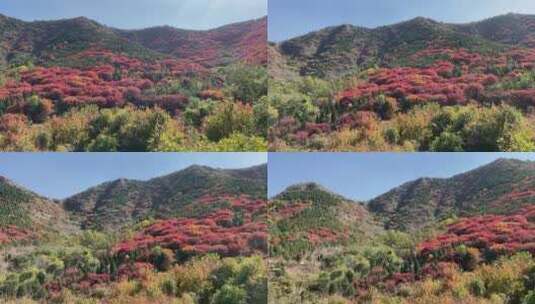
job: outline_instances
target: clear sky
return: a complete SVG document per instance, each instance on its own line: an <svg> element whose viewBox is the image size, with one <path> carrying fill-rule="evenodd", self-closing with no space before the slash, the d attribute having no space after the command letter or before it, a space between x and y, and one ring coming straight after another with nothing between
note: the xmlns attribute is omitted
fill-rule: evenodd
<svg viewBox="0 0 535 304"><path fill-rule="evenodd" d="M268 187L269 197L276 195L289 186L297 183L310 182L316 182L337 193L349 198L362 201L368 200L386 192L391 189L404 183L422 177L448 177L465 172L491 162L499 158L511 158L535 160L535 153L274 153L270 153L268 159Z"/></svg>
<svg viewBox="0 0 535 304"><path fill-rule="evenodd" d="M161 25L168 25L186 29L208 29L231 23L262 17L267 14L267 0L0 0L0 13L9 16L28 21L58 19L84 16L109 26L124 29L136 29Z"/></svg>
<svg viewBox="0 0 535 304"><path fill-rule="evenodd" d="M445 22L463 22L476 21L490 17L511 12L520 13L535 14L535 0L530 0L269 0L269 41L281 41L329 26L344 24L351 24L369 27L375 27L390 24L420 16L426 17Z"/></svg>
<svg viewBox="0 0 535 304"><path fill-rule="evenodd" d="M101 183L121 178L145 180L174 172L185 168L193 164L205 165L217 168L242 168L267 163L267 153L0 153L0 175L8 178L16 183L42 195L52 198L64 198Z"/></svg>

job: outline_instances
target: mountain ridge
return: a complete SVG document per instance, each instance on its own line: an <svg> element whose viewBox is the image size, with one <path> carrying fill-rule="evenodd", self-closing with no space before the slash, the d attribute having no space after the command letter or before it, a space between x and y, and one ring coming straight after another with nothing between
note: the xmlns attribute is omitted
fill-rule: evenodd
<svg viewBox="0 0 535 304"><path fill-rule="evenodd" d="M24 61L28 57L35 59L39 62L51 64L67 64L60 61L64 57L74 55L88 49L107 50L116 53L125 53L135 58L146 59L161 59L166 57L191 60L210 67L229 64L234 62L241 61L257 64L265 63L263 56L258 50L267 39L267 21L266 17L233 23L206 30L195 30L181 29L169 26L163 26L132 30L122 30L102 24L86 17L80 17L41 21L25 21L3 15L0 16L0 27L4 32L0 37L4 44L0 53L4 66L15 59ZM147 41L136 38L146 32L150 32L147 36ZM160 41L165 47L160 47L155 41L166 36L168 37Z"/></svg>
<svg viewBox="0 0 535 304"><path fill-rule="evenodd" d="M274 201L289 200L305 200L310 199L309 195L301 196L292 195L292 192L307 191L307 187L311 187L320 192L318 203L329 202L333 200L343 200L363 207L381 221L387 229L416 230L424 227L431 223L445 219L450 216L469 216L485 214L510 214L519 210L535 201L535 193L531 194L530 190L535 188L535 161L506 158L500 158L491 162L467 171L444 178L422 177L403 183L377 196L366 202L359 202L344 197L326 189L322 186L315 183L303 183L290 186L285 190L270 199Z"/></svg>
<svg viewBox="0 0 535 304"><path fill-rule="evenodd" d="M371 28L348 24L328 27L275 43L269 57L274 58L281 56L287 60L289 64L278 68L283 69L297 68L300 75L312 75L322 77L344 74L372 67L377 64L387 66L403 66L407 64L399 59L408 56L431 45L436 46L463 48L484 52L494 52L503 48L515 46L533 46L535 36L531 34L535 26L535 15L507 14L469 23L449 23L436 21L430 18L418 17L396 23ZM508 35L514 30L515 39L507 39ZM273 71L272 75L282 75L281 71Z"/></svg>
<svg viewBox="0 0 535 304"><path fill-rule="evenodd" d="M31 227L34 221L32 209L34 205L44 212L49 211L45 217L50 218L57 216L66 221L74 221L83 229L111 230L123 227L149 217L164 218L185 215L188 211L194 217L195 205L198 201L208 201L213 196L216 209L226 199L233 197L239 198L245 195L253 199L263 199L261 193L265 187L267 175L267 164L262 164L255 166L237 169L216 169L206 166L193 165L173 173L144 181L122 178L109 181L90 187L83 191L61 200L56 200L45 197L16 184L5 177L0 177L0 211L0 215L5 214L6 218L0 222L9 224L8 218L12 218L13 210L23 212L17 216L24 216L24 227ZM17 209L12 207L13 202L17 202ZM54 222L48 222L52 227Z"/></svg>

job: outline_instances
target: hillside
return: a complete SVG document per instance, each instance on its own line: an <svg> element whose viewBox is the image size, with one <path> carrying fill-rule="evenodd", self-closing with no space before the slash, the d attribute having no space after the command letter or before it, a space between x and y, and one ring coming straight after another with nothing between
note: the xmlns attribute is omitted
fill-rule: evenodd
<svg viewBox="0 0 535 304"><path fill-rule="evenodd" d="M198 63L208 66L225 65L237 60L242 60L257 64L265 64L267 60L266 46L267 32L267 16L261 19L232 24L205 31L196 31L179 29L167 26L138 30L125 31L120 29L116 31L120 36L154 51L180 58L186 58Z"/></svg>
<svg viewBox="0 0 535 304"><path fill-rule="evenodd" d="M74 60L79 53L89 50L109 51L116 54L121 54L140 59L154 61L158 59L171 58L190 60L208 67L225 65L241 60L257 64L265 64L267 54L259 49L265 46L266 36L266 18L228 25L213 30L197 31L179 29L168 26L137 30L123 30L111 28L84 17L51 21L26 22L5 16L0 16L0 29L3 29L1 39L2 43L1 62L13 64L19 61L31 60L35 63L49 66L60 65L69 65L80 66L83 58L77 57L78 62Z"/></svg>
<svg viewBox="0 0 535 304"><path fill-rule="evenodd" d="M475 35L488 40L509 45L519 45L527 47L535 47L534 41L535 19L534 15L526 15L509 13L509 14L499 16L487 19L479 22L475 22L467 24L451 25L455 29L470 35Z"/></svg>
<svg viewBox="0 0 535 304"><path fill-rule="evenodd" d="M1 224L2 228L13 227L38 231L51 228L55 231L69 230L77 226L83 229L96 229L111 232L146 219L196 218L201 219L213 212L241 204L256 203L266 200L267 166L263 165L242 169L216 169L204 166L194 165L175 173L145 181L122 179L104 183L60 201L55 201L38 195L17 185L5 178L0 179Z"/></svg>
<svg viewBox="0 0 535 304"><path fill-rule="evenodd" d="M293 185L270 201L270 274L269 303L401 303L405 304L444 303L501 303L505 304L528 303L534 298L532 277L535 273L535 211L534 186L535 162L510 159L500 159L482 167L448 178L422 178L402 185L364 204L353 202L314 184Z"/></svg>
<svg viewBox="0 0 535 304"><path fill-rule="evenodd" d="M349 25L330 27L269 46L270 66L270 97L280 116L270 130L270 150L331 151L395 151L476 152L533 151L535 147L535 133L531 125L534 118L530 110L535 103L534 82L535 50L532 46L535 15L508 14L469 24L448 24L421 17L391 25L371 29Z"/></svg>
<svg viewBox="0 0 535 304"><path fill-rule="evenodd" d="M74 301L130 301L166 303L195 299L201 303L225 303L228 293L240 303L267 303L267 279L264 258L267 254L267 212L266 190L267 166L263 165L241 169L226 170L194 165L175 173L145 181L120 179L100 185L60 202L47 199L16 185L4 178L0 179L0 302L70 303ZM127 286L136 286L134 290Z"/></svg>
<svg viewBox="0 0 535 304"><path fill-rule="evenodd" d="M389 229L416 230L425 226L453 215L463 217L487 214L511 214L535 202L535 163L509 159L501 159L492 163L468 172L445 179L437 179L423 178L407 183L371 200L368 204L369 210L385 220L385 227Z"/></svg>
<svg viewBox="0 0 535 304"><path fill-rule="evenodd" d="M4 177L0 177L0 245L14 241L38 238L48 233L60 233L68 234L77 230L76 225L69 220L67 212L64 211L58 203L38 195L19 186Z"/></svg>
<svg viewBox="0 0 535 304"><path fill-rule="evenodd" d="M274 256L282 256L293 259L299 259L308 253L324 246L346 244L367 238L380 230L378 225L374 222L366 209L362 204L355 202L333 193L319 185L312 183L291 186L275 197L270 200L269 205L270 233L271 251Z"/></svg>
<svg viewBox="0 0 535 304"><path fill-rule="evenodd" d="M262 99L267 93L267 22L265 18L227 25L212 30L200 31L183 30L167 26L128 31L108 27L85 17L48 21L27 22L0 15L0 140L0 151L78 151L105 152L126 151L131 152L164 151L266 151L267 123L258 109L266 106ZM64 127L78 129L63 136L52 135Z"/></svg>
<svg viewBox="0 0 535 304"><path fill-rule="evenodd" d="M463 48L480 54L497 53L502 51L508 46L531 46L535 21L535 16L510 14L468 24L453 24L437 22L431 19L420 17L396 24L378 27L373 29L355 26L349 24L330 27L282 42L277 44L276 49L279 53L272 53L274 57L281 56L288 60L288 67L298 67L301 75L330 76L345 74L355 71L360 71L376 65L383 67L408 66L415 66L421 63L416 61L404 61L418 52L428 48Z"/></svg>
<svg viewBox="0 0 535 304"><path fill-rule="evenodd" d="M202 217L215 209L222 208L227 204L229 199L245 196L255 199L265 199L267 169L265 165L247 169L237 170L222 170L201 166L192 166L178 172L146 181L138 181L122 179L102 184L66 199L63 203L65 209L80 218L83 227L110 230L116 229L146 218ZM208 205L202 205L203 200Z"/></svg>
<svg viewBox="0 0 535 304"><path fill-rule="evenodd" d="M106 50L113 53L122 54L141 59L154 59L163 58L162 54L154 52L136 43L123 39L114 32L114 30L84 17L51 21L26 22L3 16L0 19L0 28L4 29L2 36L2 62L10 65L24 63L30 61L40 65L51 66L59 65L76 66L84 66L83 58L71 59L80 53L91 49Z"/></svg>

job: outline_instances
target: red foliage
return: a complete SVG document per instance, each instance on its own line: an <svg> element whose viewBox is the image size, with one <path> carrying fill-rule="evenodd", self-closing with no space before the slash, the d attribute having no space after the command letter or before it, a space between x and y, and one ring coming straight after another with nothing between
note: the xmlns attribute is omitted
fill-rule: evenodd
<svg viewBox="0 0 535 304"><path fill-rule="evenodd" d="M137 262L127 263L121 265L118 269L117 276L119 280L126 279L147 279L147 274L154 270L153 265L149 263Z"/></svg>
<svg viewBox="0 0 535 304"><path fill-rule="evenodd" d="M316 245L324 243L334 243L338 241L340 239L341 235L338 233L327 228L320 228L316 229L310 230L307 233L307 237L310 243L314 245Z"/></svg>
<svg viewBox="0 0 535 304"><path fill-rule="evenodd" d="M222 100L224 99L224 95L222 91L221 90L217 90L211 89L209 90L203 90L203 91L199 93L199 98L203 99L203 100L207 99L218 100Z"/></svg>
<svg viewBox="0 0 535 304"><path fill-rule="evenodd" d="M337 124L339 128L348 128L352 129L357 128L361 128L367 130L372 130L376 126L375 121L377 120L377 116L374 112L368 111L357 111L357 112L345 114L339 119Z"/></svg>
<svg viewBox="0 0 535 304"><path fill-rule="evenodd" d="M102 273L104 274L89 273L83 278L75 284L72 285L72 288L87 292L100 285L104 285L110 282L112 277L108 274Z"/></svg>
<svg viewBox="0 0 535 304"><path fill-rule="evenodd" d="M433 66L426 68L406 68L380 69L370 74L368 82L361 84L354 88L349 89L340 93L338 97L340 102L349 103L359 102L362 99L369 99L379 94L383 94L399 99L405 99L413 103L428 101L437 102L441 104L463 104L467 102L464 92L469 85L477 84L481 84L487 77L481 74L469 74L459 77L448 77L453 71L454 66L448 62L437 62Z"/></svg>
<svg viewBox="0 0 535 304"><path fill-rule="evenodd" d="M453 248L459 245L463 245L480 249L483 252L492 252L496 254L506 254L513 253L517 251L528 251L535 255L535 223L529 221L534 219L535 211L535 206L530 206L513 215L492 215L480 216L462 219L456 223L449 226L447 232L432 239L419 244L418 248L420 255L425 256L441 251L451 258L453 258Z"/></svg>
<svg viewBox="0 0 535 304"><path fill-rule="evenodd" d="M75 56L91 57L97 59L104 64L82 69L55 67L48 68L40 67L21 73L19 82L9 81L0 89L0 102L8 102L8 113L23 113L25 108L20 106L27 98L33 95L52 100L56 106L56 111L87 104L94 104L100 107L120 107L130 102L137 105L152 106L156 105L168 110L173 113L178 109L184 108L188 101L187 97L180 95L144 96L144 92L152 87L155 83L168 81L166 77L180 78L195 75L207 76L208 70L197 64L187 60L176 60L170 59L154 62L146 62L104 51L97 51L93 50L83 52ZM118 72L120 77L113 78ZM51 110L46 114L52 114Z"/></svg>
<svg viewBox="0 0 535 304"><path fill-rule="evenodd" d="M267 248L267 224L262 220L255 219L255 215L262 214L266 207L266 202L262 200L252 200L245 196L236 197L230 196L221 196L219 200L229 200L232 209L222 208L200 218L189 218L161 220L137 233L132 239L123 241L115 247L114 251L120 255L126 255L132 252L141 253L141 257L147 254L150 248L157 246L181 251L186 254L194 254L217 253L223 256L249 255L255 252L265 252ZM236 224L233 220L236 214L234 210L240 210L243 214L242 223ZM209 204L216 201L212 197L204 196L199 202L203 204Z"/></svg>
<svg viewBox="0 0 535 304"><path fill-rule="evenodd" d="M171 53L178 58L187 58L191 61L206 67L213 67L229 61L229 56L251 64L267 64L267 17L263 19L249 22L229 25L208 31L179 31L167 30L165 35L147 35L143 37L144 43L148 44L151 49L164 50Z"/></svg>
<svg viewBox="0 0 535 304"><path fill-rule="evenodd" d="M28 240L32 239L34 237L33 233L28 230L19 228L15 226L7 226L7 227L0 228L0 245L3 245L11 243L11 242Z"/></svg>
<svg viewBox="0 0 535 304"><path fill-rule="evenodd" d="M443 58L426 67L409 67L383 68L369 72L368 80L339 93L337 97L341 105L348 108L354 105L362 105L363 101L372 99L380 94L396 98L399 102L403 101L413 104L429 102L434 102L445 105L466 104L469 100L486 101L511 101L522 106L535 106L534 90L512 91L501 91L498 97L494 92L486 92L487 88L502 80L509 80L515 78L522 71L533 69L535 65L535 49L514 49L499 55L491 55L485 56L462 49L437 48L432 46L411 56L410 60L416 61L422 58ZM500 78L493 73L500 69L509 72Z"/></svg>
<svg viewBox="0 0 535 304"><path fill-rule="evenodd" d="M281 208L276 209L276 214L270 214L272 215L276 215L278 219L285 219L290 218L300 213L310 205L306 203L294 203L290 204L286 204Z"/></svg>

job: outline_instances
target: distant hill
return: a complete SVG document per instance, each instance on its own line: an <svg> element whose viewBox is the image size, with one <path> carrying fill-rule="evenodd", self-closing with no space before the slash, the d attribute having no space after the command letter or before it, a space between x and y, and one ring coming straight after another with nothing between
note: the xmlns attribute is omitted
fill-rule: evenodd
<svg viewBox="0 0 535 304"><path fill-rule="evenodd" d="M535 45L534 41L535 15L528 15L508 14L469 24L455 24L443 23L420 17L407 21L391 25L379 27L373 29L345 24L327 28L281 42L272 47L270 51L270 60L284 64L271 71L273 76L285 75L284 71L297 69L301 75L334 76L364 69L377 65L386 67L419 65L418 61L408 61L410 56L429 47L448 48L461 48L480 53L497 53L509 47L531 47Z"/></svg>
<svg viewBox="0 0 535 304"><path fill-rule="evenodd" d="M179 29L167 26L148 28L148 29L129 31L115 31L120 35L130 41L138 43L151 50L170 55L179 58L187 58L197 62L212 66L228 64L237 60L242 60L261 64L267 62L266 42L267 36L267 17L259 19L227 25L212 30L204 31L196 31Z"/></svg>
<svg viewBox="0 0 535 304"><path fill-rule="evenodd" d="M103 50L118 54L124 54L134 58L149 60L168 58L188 59L208 67L223 65L239 61L245 61L261 65L267 61L267 55L265 50L267 33L266 26L266 18L228 25L213 30L203 31L182 30L170 27L158 27L132 31L128 31L111 28L84 17L51 21L26 22L5 16L0 16L0 66L30 60L35 63L48 66L59 65L76 66L81 58L75 57L84 51L95 50Z"/></svg>

